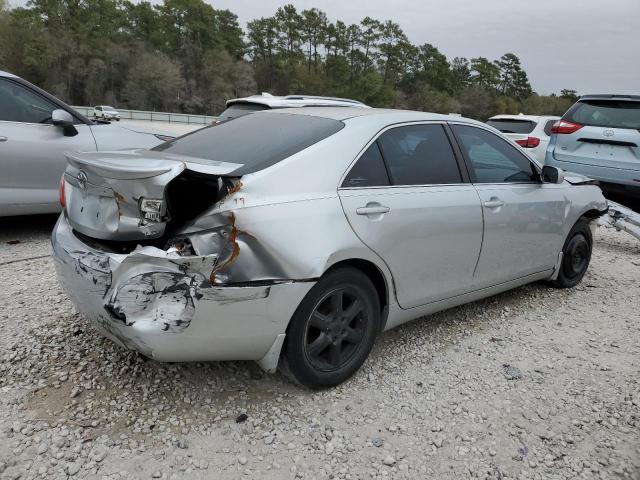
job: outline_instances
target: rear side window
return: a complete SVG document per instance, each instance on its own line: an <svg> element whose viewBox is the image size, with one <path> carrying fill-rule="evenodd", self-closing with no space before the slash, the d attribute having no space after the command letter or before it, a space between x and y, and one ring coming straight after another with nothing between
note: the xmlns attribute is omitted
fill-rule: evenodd
<svg viewBox="0 0 640 480"><path fill-rule="evenodd" d="M442 125L413 125L394 128L383 133L378 140L393 185L417 185L462 183L462 179L455 156L450 143Z"/></svg>
<svg viewBox="0 0 640 480"><path fill-rule="evenodd" d="M528 120L506 119L489 119L486 123L503 133L514 134L527 134L532 132L535 128L537 124L536 122Z"/></svg>
<svg viewBox="0 0 640 480"><path fill-rule="evenodd" d="M474 183L509 183L534 182L538 180L537 172L529 160L514 147L498 136L488 131L474 127L459 125L451 125L460 141L461 146L469 161L476 178Z"/></svg>
<svg viewBox="0 0 640 480"><path fill-rule="evenodd" d="M363 154L348 174L342 186L346 188L351 187L364 187L389 186L389 180L382 156L379 148L377 142L374 142Z"/></svg>
<svg viewBox="0 0 640 480"><path fill-rule="evenodd" d="M547 136L551 136L551 130L553 126L558 120L554 120L556 119L552 120L548 120L545 124L544 128L544 132Z"/></svg>
<svg viewBox="0 0 640 480"><path fill-rule="evenodd" d="M225 121L233 119L255 112L269 109L270 107L261 104L251 103L237 103L233 104L223 111L218 117L219 122Z"/></svg>
<svg viewBox="0 0 640 480"><path fill-rule="evenodd" d="M151 150L194 157L194 161L205 164L209 161L235 163L243 166L230 174L238 176L255 172L273 165L340 131L345 126L342 122L326 118L307 115L264 113L242 116L232 121L209 126L160 145Z"/></svg>
<svg viewBox="0 0 640 480"><path fill-rule="evenodd" d="M568 110L563 119L585 126L593 126L613 128L640 129L640 101L602 100L581 100L575 104Z"/></svg>

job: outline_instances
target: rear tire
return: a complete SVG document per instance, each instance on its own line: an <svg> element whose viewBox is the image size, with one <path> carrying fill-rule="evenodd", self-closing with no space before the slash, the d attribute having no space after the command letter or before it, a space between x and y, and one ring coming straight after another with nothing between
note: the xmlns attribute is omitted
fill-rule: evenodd
<svg viewBox="0 0 640 480"><path fill-rule="evenodd" d="M302 385L312 389L318 389L336 386L351 377L363 364L370 352L380 327L380 303L375 287L369 278L360 271L352 268L340 268L326 273L303 299L291 320L284 343L281 370L295 381Z"/></svg>
<svg viewBox="0 0 640 480"><path fill-rule="evenodd" d="M563 258L560 267L560 271L556 279L550 283L557 288L570 288L580 283L588 268L591 259L593 240L591 230L588 223L585 219L580 219L573 227L569 233L563 247Z"/></svg>

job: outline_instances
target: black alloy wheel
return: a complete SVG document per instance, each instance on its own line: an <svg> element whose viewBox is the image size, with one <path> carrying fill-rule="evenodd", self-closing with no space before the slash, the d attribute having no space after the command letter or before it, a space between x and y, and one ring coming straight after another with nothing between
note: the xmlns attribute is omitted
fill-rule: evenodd
<svg viewBox="0 0 640 480"><path fill-rule="evenodd" d="M375 288L369 278L360 271L352 268L340 268L329 272L318 281L301 302L290 323L285 340L281 365L285 373L301 384L313 389L331 387L343 382L357 371L368 356L380 327L380 302Z"/></svg>
<svg viewBox="0 0 640 480"><path fill-rule="evenodd" d="M586 272L589 266L592 252L593 241L591 231L588 223L586 219L580 219L573 227L569 233L563 247L563 257L557 279L551 283L558 288L570 288L580 283Z"/></svg>

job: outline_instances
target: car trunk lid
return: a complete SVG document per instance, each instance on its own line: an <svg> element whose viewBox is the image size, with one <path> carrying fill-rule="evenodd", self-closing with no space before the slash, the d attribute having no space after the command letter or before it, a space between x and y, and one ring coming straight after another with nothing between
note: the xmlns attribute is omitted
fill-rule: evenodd
<svg viewBox="0 0 640 480"><path fill-rule="evenodd" d="M612 128L593 126L584 126L571 134L557 134L554 152L554 157L558 160L581 164L595 165L621 169L640 170L640 131L634 129Z"/></svg>
<svg viewBox="0 0 640 480"><path fill-rule="evenodd" d="M210 205L216 202L224 186L220 179L242 166L237 164L209 161L205 163L191 157L179 156L144 150L129 151L67 154L68 166L64 176L64 184L66 203L66 214L72 227L83 235L102 240L135 241L157 239L164 235L168 225L173 221L183 220L202 205ZM169 184L186 175L190 176L188 190L182 187L175 195L182 197L180 203L187 203L194 208L171 211L171 200L167 196Z"/></svg>

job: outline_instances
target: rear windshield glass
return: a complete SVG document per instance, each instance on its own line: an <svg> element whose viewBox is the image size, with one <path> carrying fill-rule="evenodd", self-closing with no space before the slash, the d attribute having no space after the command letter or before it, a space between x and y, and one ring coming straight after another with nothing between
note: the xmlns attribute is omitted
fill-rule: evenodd
<svg viewBox="0 0 640 480"><path fill-rule="evenodd" d="M273 165L336 133L345 126L342 122L326 118L307 115L283 114L266 112L258 114L244 116L231 121L209 126L155 147L151 150L194 157L206 165L207 160L234 163L244 165L229 175L238 176L255 172Z"/></svg>
<svg viewBox="0 0 640 480"><path fill-rule="evenodd" d="M504 119L492 119L485 122L489 125L495 128L503 133L507 133L526 134L531 133L534 129L538 123L528 120Z"/></svg>
<svg viewBox="0 0 640 480"><path fill-rule="evenodd" d="M584 100L576 103L565 114L564 119L585 126L593 126L615 128L619 128L640 129L640 101L600 100Z"/></svg>
<svg viewBox="0 0 640 480"><path fill-rule="evenodd" d="M253 103L237 103L230 106L221 113L218 117L218 121L225 121L237 118L257 111L266 110L271 108L265 105Z"/></svg>

